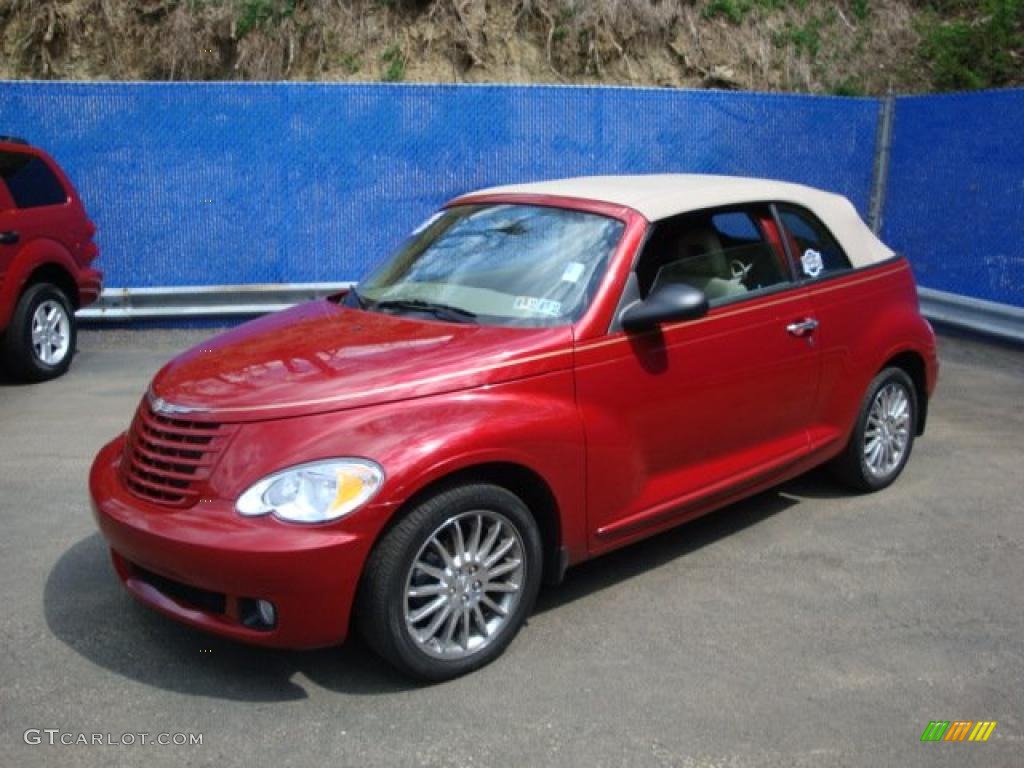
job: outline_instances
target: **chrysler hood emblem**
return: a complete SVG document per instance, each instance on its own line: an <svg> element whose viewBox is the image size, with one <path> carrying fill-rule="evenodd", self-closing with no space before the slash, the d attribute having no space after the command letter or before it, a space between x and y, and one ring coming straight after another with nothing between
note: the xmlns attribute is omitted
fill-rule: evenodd
<svg viewBox="0 0 1024 768"><path fill-rule="evenodd" d="M153 396L150 392L149 398L150 406L154 412L165 415L176 415L192 413L201 409L180 405L169 402L162 398Z"/></svg>

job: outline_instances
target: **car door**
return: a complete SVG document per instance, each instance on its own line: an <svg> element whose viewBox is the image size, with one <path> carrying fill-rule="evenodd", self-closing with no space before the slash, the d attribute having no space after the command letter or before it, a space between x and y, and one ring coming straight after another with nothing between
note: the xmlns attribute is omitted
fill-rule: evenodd
<svg viewBox="0 0 1024 768"><path fill-rule="evenodd" d="M806 288L819 326L816 330L817 342L822 361L821 385L809 429L812 448L827 453L845 441L870 378L874 375L854 353L860 346L864 331L864 311L881 312L895 295L902 299L902 285L884 278L894 270L904 269L905 265L897 263L856 270L837 239L814 213L802 207L790 204L778 204L777 213L799 282Z"/></svg>
<svg viewBox="0 0 1024 768"><path fill-rule="evenodd" d="M0 151L0 275L5 275L11 267L15 255L21 246L39 237L58 239L72 253L75 239L81 240L80 233L68 231L77 220L71 209L68 195L56 174L42 158L29 151Z"/></svg>
<svg viewBox="0 0 1024 768"><path fill-rule="evenodd" d="M816 396L820 362L814 342L812 307L805 290L794 283L772 210L766 205L714 210L670 219L653 225L627 286L641 298L662 282L684 281L701 288L709 298L710 310L704 318L672 324L640 334L627 334L613 328L606 338L579 344L576 353L577 397L586 432L588 481L587 498L592 551L602 551L697 513L704 507L782 473L806 453L808 417Z"/></svg>
<svg viewBox="0 0 1024 768"><path fill-rule="evenodd" d="M5 277L12 264L20 239L20 234L18 229L17 210L2 178L0 178L0 289L3 285Z"/></svg>

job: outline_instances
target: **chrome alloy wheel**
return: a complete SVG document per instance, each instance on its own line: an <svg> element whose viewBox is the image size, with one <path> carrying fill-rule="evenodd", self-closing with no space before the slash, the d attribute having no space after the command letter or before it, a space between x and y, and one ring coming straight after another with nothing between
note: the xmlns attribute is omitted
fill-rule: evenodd
<svg viewBox="0 0 1024 768"><path fill-rule="evenodd" d="M31 335L33 353L40 362L50 366L60 365L70 350L70 320L64 307L57 301L48 299L38 306L32 316Z"/></svg>
<svg viewBox="0 0 1024 768"><path fill-rule="evenodd" d="M504 628L519 604L525 579L524 546L520 534L503 514L487 510L473 510L449 518L432 533L416 555L405 582L404 616L407 630L418 647L430 657L450 660L466 658L486 648Z"/></svg>
<svg viewBox="0 0 1024 768"><path fill-rule="evenodd" d="M866 467L875 478L884 478L897 469L905 455L910 436L911 402L909 393L901 382L891 381L878 391L871 405L864 434L863 452Z"/></svg>

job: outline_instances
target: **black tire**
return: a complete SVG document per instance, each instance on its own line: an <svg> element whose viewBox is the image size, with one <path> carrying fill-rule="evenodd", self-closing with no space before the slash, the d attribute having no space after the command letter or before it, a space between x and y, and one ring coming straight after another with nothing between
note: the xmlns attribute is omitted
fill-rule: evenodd
<svg viewBox="0 0 1024 768"><path fill-rule="evenodd" d="M911 454L917 426L918 410L917 391L910 377L903 369L890 367L882 370L870 383L861 405L853 432L845 449L829 466L832 475L842 483L856 490L867 492L878 491L892 484L903 470ZM873 470L866 455L865 437L874 404L881 391L891 386L897 388L906 398L908 405L906 443L898 461L883 471Z"/></svg>
<svg viewBox="0 0 1024 768"><path fill-rule="evenodd" d="M416 506L378 541L367 562L360 588L356 614L359 629L370 647L392 665L408 675L427 681L439 681L454 678L484 666L500 655L514 638L532 609L541 582L542 544L535 520L522 500L508 490L494 485L474 484L455 487L439 493ZM414 577L413 564L418 558L429 555L428 543L434 535L444 536L455 519L471 540L478 511L492 514L488 522L502 521L512 528L499 528L500 535L509 534L504 541L513 540L521 554L522 571L518 572L518 599L503 618L498 612L491 615L498 628L485 639L478 639L483 645L477 650L467 649L461 658L438 658L445 651L416 641L406 623L407 589ZM460 597L446 594L423 600L456 601ZM466 628L480 629L465 612ZM446 602L441 610L450 616L456 616L448 610L453 603ZM495 553L499 547L496 542L488 552ZM483 557L487 554L483 546L477 546ZM487 523L481 523L481 530L487 530ZM444 632L438 629L438 643ZM444 569L446 575L453 569Z"/></svg>
<svg viewBox="0 0 1024 768"><path fill-rule="evenodd" d="M37 283L27 288L19 298L10 322L0 342L0 358L11 375L19 380L33 382L45 381L63 375L71 365L77 339L77 327L73 309L70 300L60 288L50 283ZM47 362L37 354L32 337L33 318L37 310L46 302L54 302L63 313L67 324L66 349L59 357Z"/></svg>

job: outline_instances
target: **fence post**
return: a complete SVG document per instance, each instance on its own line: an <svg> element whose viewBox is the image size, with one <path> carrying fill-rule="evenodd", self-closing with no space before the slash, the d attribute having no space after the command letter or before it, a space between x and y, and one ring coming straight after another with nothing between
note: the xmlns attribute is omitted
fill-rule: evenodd
<svg viewBox="0 0 1024 768"><path fill-rule="evenodd" d="M880 103L876 137L876 142L871 193L869 206L868 223L874 233L878 234L881 230L887 189L895 108L895 97L891 88Z"/></svg>

